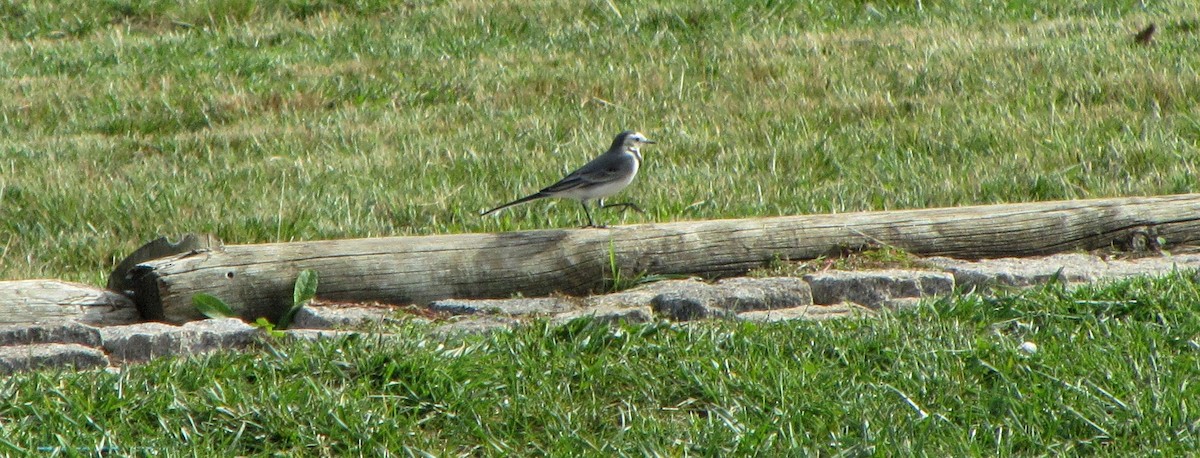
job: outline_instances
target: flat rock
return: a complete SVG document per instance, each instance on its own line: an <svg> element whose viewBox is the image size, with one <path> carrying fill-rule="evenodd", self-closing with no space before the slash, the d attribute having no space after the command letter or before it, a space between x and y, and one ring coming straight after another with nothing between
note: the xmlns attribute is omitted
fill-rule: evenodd
<svg viewBox="0 0 1200 458"><path fill-rule="evenodd" d="M486 334L498 331L509 330L521 323L518 319L494 315L486 315L470 316L461 316L456 320L452 320L433 329L430 334L437 337L449 337L479 334Z"/></svg>
<svg viewBox="0 0 1200 458"><path fill-rule="evenodd" d="M134 323L139 317L134 304L125 296L103 289L82 284L55 280L0 281L0 324L14 324L76 321L93 325L114 325Z"/></svg>
<svg viewBox="0 0 1200 458"><path fill-rule="evenodd" d="M51 344L17 345L0 347L0 374L8 375L20 371L57 368L67 370L83 370L108 366L109 360L101 350L78 344L71 344L49 343Z"/></svg>
<svg viewBox="0 0 1200 458"><path fill-rule="evenodd" d="M650 283L623 291L607 294L591 296L583 298L583 308L599 308L616 309L649 306L654 297L660 294L693 284L698 285L707 285L697 279L688 279L684 280L669 280Z"/></svg>
<svg viewBox="0 0 1200 458"><path fill-rule="evenodd" d="M341 330L319 329L290 329L283 332L289 337L296 340L312 341L359 336L373 338L371 339L379 338L380 334L365 334L354 331Z"/></svg>
<svg viewBox="0 0 1200 458"><path fill-rule="evenodd" d="M192 337L188 350L192 353L200 353L222 349L247 347L258 343L263 332L237 318L224 318L220 319L210 319L186 323L182 327L182 333Z"/></svg>
<svg viewBox="0 0 1200 458"><path fill-rule="evenodd" d="M676 321L686 321L709 318L727 318L733 316L736 312L721 306L719 298L709 285L702 283L698 285L688 285L656 295L651 300L650 305L655 313Z"/></svg>
<svg viewBox="0 0 1200 458"><path fill-rule="evenodd" d="M473 314L496 314L514 316L529 316L562 313L579 307L576 299L560 297L540 298L483 299L470 300L466 299L450 299L434 301L427 306L430 310L458 315Z"/></svg>
<svg viewBox="0 0 1200 458"><path fill-rule="evenodd" d="M767 310L809 305L813 304L813 298L810 286L803 279L794 277L774 277L760 278L738 277L721 280L714 285L720 292L725 308L739 312L761 310Z"/></svg>
<svg viewBox="0 0 1200 458"><path fill-rule="evenodd" d="M942 257L934 257L923 260L929 265L947 271L953 275L957 284L964 288L1023 287L1044 284L1053 281L1063 281L1067 283L1081 283L1124 278L1142 275L1162 275L1177 269L1200 269L1200 254L1190 254L1171 256L1159 256L1120 260L1106 260L1094 255L1078 253L1054 255L1042 258L1008 258L968 261Z"/></svg>
<svg viewBox="0 0 1200 458"><path fill-rule="evenodd" d="M375 307L302 307L294 316L290 328L297 329L322 329L345 328L384 323L393 321L394 310Z"/></svg>
<svg viewBox="0 0 1200 458"><path fill-rule="evenodd" d="M143 323L131 325L106 327L100 329L104 347L114 362L138 362L168 355L182 356L203 353L217 350L242 348L257 344L260 340L262 331L236 318L202 320L188 323L182 326L174 326L161 323Z"/></svg>
<svg viewBox="0 0 1200 458"><path fill-rule="evenodd" d="M1102 276L1105 279L1118 279L1146 275L1154 275L1158 276L1165 275L1178 270L1195 270L1200 269L1200 254L1190 253L1188 254L1159 256L1122 260L1109 260L1105 261L1107 267Z"/></svg>
<svg viewBox="0 0 1200 458"><path fill-rule="evenodd" d="M694 279L660 281L626 291L584 299L588 307L623 308L648 306L656 313L677 321L683 321L708 318L728 318L745 311L795 307L812 304L812 295L808 284L798 278L786 277L767 278L733 278L710 284Z"/></svg>
<svg viewBox="0 0 1200 458"><path fill-rule="evenodd" d="M810 285L814 303L820 304L834 304L849 301L874 309L885 306L887 302L903 298L918 298L945 295L954 291L955 281L953 275L943 272L893 269L873 271L828 271L804 275L804 279Z"/></svg>
<svg viewBox="0 0 1200 458"><path fill-rule="evenodd" d="M916 297L905 297L903 298L895 298L885 301L881 304L883 308L894 310L902 310L916 308L920 304L923 299Z"/></svg>
<svg viewBox="0 0 1200 458"><path fill-rule="evenodd" d="M737 319L749 321L768 322L800 320L821 320L874 315L871 310L853 303L844 302L839 304L825 305L814 305L768 310L759 310L744 312L737 315Z"/></svg>
<svg viewBox="0 0 1200 458"><path fill-rule="evenodd" d="M0 346L42 344L49 343L72 344L78 344L90 347L100 347L102 342L99 330L95 328L72 321L58 321L58 322L23 324L6 324L0 325Z"/></svg>
<svg viewBox="0 0 1200 458"><path fill-rule="evenodd" d="M556 315L551 320L553 324L560 325L578 318L589 317L605 323L618 323L623 322L629 324L644 323L654 320L654 313L649 306L628 307L596 306L567 312Z"/></svg>

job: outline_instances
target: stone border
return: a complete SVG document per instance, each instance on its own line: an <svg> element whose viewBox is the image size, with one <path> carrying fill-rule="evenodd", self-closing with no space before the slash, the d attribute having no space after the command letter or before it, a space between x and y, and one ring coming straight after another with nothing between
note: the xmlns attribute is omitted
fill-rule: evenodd
<svg viewBox="0 0 1200 458"><path fill-rule="evenodd" d="M370 332L381 324L418 320L436 324L432 332L439 337L504 330L539 317L558 324L586 316L607 322L641 323L659 319L683 321L714 318L759 321L813 320L872 315L888 310L912 306L923 299L964 291L1025 287L1057 280L1074 284L1200 269L1200 253L1113 260L1086 254L1065 254L1036 259L1006 259L967 261L945 258L922 259L928 269L895 269L852 271L823 271L796 277L732 278L710 283L694 279L659 281L616 293L586 297L565 297L435 301L427 305L406 307L323 304L304 308L297 314L287 337L306 340L333 338ZM0 282L0 306L39 311L36 323L7 322L0 323L0 374L39 369L77 370L118 367L159 357L195 355L223 349L259 347L267 337L264 331L234 318L203 320L179 326L150 322L135 324L130 303L108 292L83 285L47 280Z"/></svg>

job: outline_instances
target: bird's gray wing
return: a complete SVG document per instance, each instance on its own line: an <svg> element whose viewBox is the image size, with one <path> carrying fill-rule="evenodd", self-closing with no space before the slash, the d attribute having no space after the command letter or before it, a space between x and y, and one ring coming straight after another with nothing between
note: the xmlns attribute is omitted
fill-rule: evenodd
<svg viewBox="0 0 1200 458"><path fill-rule="evenodd" d="M604 161L596 160L587 164L556 183L541 190L542 193L560 193L583 186L608 183L620 179L627 171L621 162L608 160Z"/></svg>

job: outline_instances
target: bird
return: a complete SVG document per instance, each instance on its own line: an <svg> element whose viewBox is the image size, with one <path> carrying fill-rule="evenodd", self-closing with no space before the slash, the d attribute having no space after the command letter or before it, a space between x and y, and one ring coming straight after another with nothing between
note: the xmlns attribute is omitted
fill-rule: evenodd
<svg viewBox="0 0 1200 458"><path fill-rule="evenodd" d="M596 225L587 202L597 200L601 208L622 207L631 208L644 213L639 207L632 203L623 203L604 205L604 199L616 194L628 186L636 176L642 161L640 146L646 144L656 144L640 132L626 130L617 135L608 150L552 185L546 187L535 193L507 203L481 213L484 216L512 206L539 199L552 197L573 199L581 202L589 223L583 227L603 228L603 225Z"/></svg>

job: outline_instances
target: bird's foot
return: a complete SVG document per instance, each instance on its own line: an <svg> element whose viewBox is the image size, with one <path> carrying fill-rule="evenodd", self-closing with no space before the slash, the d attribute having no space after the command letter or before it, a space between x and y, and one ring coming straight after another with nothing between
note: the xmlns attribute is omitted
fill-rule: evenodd
<svg viewBox="0 0 1200 458"><path fill-rule="evenodd" d="M645 211L635 204L630 202L625 203L616 203L612 204L602 205L601 208L614 208L619 207L621 208L632 209L642 214L646 213Z"/></svg>

